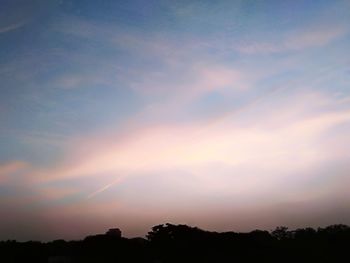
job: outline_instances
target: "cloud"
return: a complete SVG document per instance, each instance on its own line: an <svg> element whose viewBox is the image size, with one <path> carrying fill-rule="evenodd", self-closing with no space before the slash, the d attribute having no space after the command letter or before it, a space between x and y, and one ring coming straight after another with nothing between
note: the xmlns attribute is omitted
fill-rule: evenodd
<svg viewBox="0 0 350 263"><path fill-rule="evenodd" d="M321 94L302 94L284 97L280 102L268 97L266 102L261 101L233 115L228 114L214 122L210 120L194 123L153 124L129 127L120 133L106 135L102 134L91 137L82 138L77 142L72 144L72 150L66 154L67 161L48 169L38 169L32 174L34 182L39 185L63 183L68 184L75 181L82 182L80 193L86 193L86 197L90 199L114 188L115 185L124 185L140 178L145 178L163 174L176 173L176 181L171 186L190 191L198 187L209 195L226 194L238 191L242 198L252 199L268 189L273 189L284 180L298 182L311 180L315 176L314 171L327 164L332 160L336 162L343 158L336 143L329 141L328 137L342 134L347 131L340 132L335 130L337 126L350 122L350 110L339 107L338 101ZM147 200L146 193L141 191L137 195ZM342 146L345 142L343 136L338 136ZM273 103L267 109L264 103ZM93 185L84 186L88 182ZM155 179L155 184L160 181Z"/></svg>
<svg viewBox="0 0 350 263"><path fill-rule="evenodd" d="M80 193L80 189L69 186L63 187L48 186L50 187L43 187L39 189L38 188L37 197L37 202L41 202L43 201L48 202L52 204L53 201L61 200L61 199L76 195Z"/></svg>
<svg viewBox="0 0 350 263"><path fill-rule="evenodd" d="M24 26L27 22L28 21L22 21L9 25L0 27L0 34L3 33L5 33L16 30Z"/></svg>
<svg viewBox="0 0 350 263"><path fill-rule="evenodd" d="M316 28L314 29L310 29L299 34L298 33L291 36L286 39L285 46L287 49L296 50L302 49L310 47L324 46L337 39L345 35L347 31L344 27L338 26L331 27L327 26L327 27Z"/></svg>
<svg viewBox="0 0 350 263"><path fill-rule="evenodd" d="M288 33L278 41L274 41L266 42L260 40L253 43L248 43L235 46L235 49L240 52L246 54L263 54L276 53L301 50L314 47L321 47L326 45L340 38L349 32L342 26L328 26L319 26Z"/></svg>
<svg viewBox="0 0 350 263"><path fill-rule="evenodd" d="M250 78L244 72L233 66L220 64L209 61L198 61L191 63L182 63L177 67L170 67L163 71L157 72L145 72L130 84L131 88L144 95L155 96L153 95L160 96L162 95L177 103L180 101L192 101L202 95L214 91L225 93L232 93L236 91L242 91L251 87L255 77ZM178 100L174 99L174 96L178 98Z"/></svg>
<svg viewBox="0 0 350 263"><path fill-rule="evenodd" d="M3 183L7 182L11 177L11 176L20 172L21 172L27 168L28 168L29 164L21 161L11 161L6 163L0 164L0 184Z"/></svg>

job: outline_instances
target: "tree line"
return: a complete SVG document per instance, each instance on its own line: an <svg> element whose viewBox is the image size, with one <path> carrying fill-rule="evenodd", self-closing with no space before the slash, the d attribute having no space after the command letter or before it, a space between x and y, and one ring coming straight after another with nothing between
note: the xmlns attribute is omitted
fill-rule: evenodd
<svg viewBox="0 0 350 263"><path fill-rule="evenodd" d="M123 262L137 263L150 262L154 263L207 262L340 262L350 262L350 227L341 224L328 226L324 228L302 228L289 231L287 227L278 227L272 231L255 230L247 233L229 232L212 232L185 225L162 224L153 227L145 238L125 238L121 236L117 229L113 229L104 234L89 236L82 240L74 241L57 240L45 243L36 241L20 242L9 240L0 242L0 262L43 262L56 263Z"/></svg>

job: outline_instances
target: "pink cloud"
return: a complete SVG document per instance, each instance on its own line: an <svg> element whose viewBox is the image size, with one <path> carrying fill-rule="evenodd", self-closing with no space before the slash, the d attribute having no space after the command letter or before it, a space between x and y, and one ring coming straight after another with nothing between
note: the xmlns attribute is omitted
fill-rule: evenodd
<svg viewBox="0 0 350 263"><path fill-rule="evenodd" d="M27 163L20 161L11 161L0 165L0 183L3 183L9 180L11 176L11 175L21 172L29 166Z"/></svg>
<svg viewBox="0 0 350 263"><path fill-rule="evenodd" d="M324 134L331 128L350 121L350 112L344 109L330 112L315 112L313 107L319 108L337 103L325 97L320 95L318 100L314 99L311 104L309 95L304 97L305 103L297 96L285 102L278 112L271 109L263 112L259 103L252 106L248 109L239 113L245 117L226 115L215 122L210 121L192 124L155 125L132 128L123 134L118 133L85 138L74 144L71 152L67 156L67 162L62 163L49 170L37 171L37 180L44 182L67 181L81 179L90 179L108 181L106 185L101 185L86 195L91 198L111 188L116 184L122 185L134 176L144 175L175 170L185 171L196 176L200 185L208 191L227 191L227 181L218 180L211 175L214 171L209 167L231 167L231 171L238 173L246 173L238 167L250 166L255 167L251 174L259 174L259 177L227 177L227 180L234 182L236 189L247 193L257 193L261 187L257 182L262 180L273 185L274 180L286 173L286 167L295 173L300 173L311 170L335 155L324 148L326 144L322 142ZM263 116L257 122L256 116ZM243 119L246 125L239 125Z"/></svg>
<svg viewBox="0 0 350 263"><path fill-rule="evenodd" d="M22 181L31 186L25 201L12 200L22 206L31 203L43 205L50 204L53 208L46 208L50 214L55 208L60 206L58 201L67 197L72 197L70 204L74 207L84 207L81 212L93 218L103 218L111 213L125 216L134 210L140 209L139 214L154 213L158 220L166 214L165 204L171 204L172 211L180 217L188 213L192 208L199 212L201 204L205 204L209 198L239 195L241 199L229 202L237 211L243 207L251 206L253 210L256 205L272 205L280 187L286 191L282 197L289 200L291 193L286 185L308 181L315 177L315 171L327 164L331 159L333 164L341 159L347 145L345 132L334 132L338 125L350 122L350 114L349 109L344 108L342 101L320 93L307 94L299 93L292 96L279 97L280 94L275 94L280 100L274 100L258 101L237 111L228 113L214 121L210 120L194 123L155 124L144 122L139 125L126 126L113 132L102 132L92 136L85 136L76 141L71 140L71 147L66 151L65 160L48 168L34 167L22 175ZM324 191L301 191L299 200L306 200L323 195ZM65 217L74 216L74 208L62 208ZM111 198L111 194L115 195L114 202L105 205L107 210L103 210L98 202L108 202ZM223 210L229 204L222 202L220 206ZM3 171L12 171L17 169L9 167ZM182 195L175 197L174 193L180 191ZM182 206L182 198L188 202ZM325 140L331 136L334 141ZM218 205L213 201L213 209ZM147 211L141 211L143 207L147 207ZM155 197L162 196L161 201ZM265 199L258 199L263 195Z"/></svg>

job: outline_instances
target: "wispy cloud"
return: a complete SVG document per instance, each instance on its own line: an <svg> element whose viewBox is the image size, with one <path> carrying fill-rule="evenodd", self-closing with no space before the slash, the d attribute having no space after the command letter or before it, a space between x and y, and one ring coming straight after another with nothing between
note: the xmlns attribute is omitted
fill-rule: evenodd
<svg viewBox="0 0 350 263"><path fill-rule="evenodd" d="M340 38L348 33L346 28L342 26L330 26L329 25L322 27L323 26L311 27L311 28L288 33L281 39L274 41L270 41L264 42L264 40L255 41L254 43L247 43L236 46L235 49L240 52L247 54L257 54L261 53L264 54L284 52L301 50L314 47L321 47L326 45Z"/></svg>
<svg viewBox="0 0 350 263"><path fill-rule="evenodd" d="M5 182L9 180L11 176L17 173L22 171L28 167L29 165L28 163L20 161L13 161L2 164L0 164L0 184Z"/></svg>
<svg viewBox="0 0 350 263"><path fill-rule="evenodd" d="M24 26L27 22L28 21L19 21L19 22L5 26L0 27L0 34L3 33L5 33L16 30Z"/></svg>
<svg viewBox="0 0 350 263"><path fill-rule="evenodd" d="M347 190L340 187L347 177L344 169L330 175L326 169L335 164L340 166L348 146L346 130L337 129L342 125L350 123L350 109L344 106L341 101L321 93L309 93L285 94L281 91L264 101L260 101L234 115L226 115L214 124L210 121L183 124L179 123L157 125L147 124L142 127L132 127L123 134L117 131L113 134L102 133L92 137L80 138L79 142L72 142L71 150L67 154L67 160L49 168L42 169L38 167L33 171L25 174L34 190L26 199L25 206L34 203L45 207L45 218L55 225L56 220L68 220L73 226L81 214L94 222L103 218L112 224L116 224L115 217L120 227L130 226L130 215L143 217L147 226L162 220L194 220L200 224L210 224L211 220L217 220L212 214L219 216L221 221L232 219L231 210L242 216L234 216L238 227L249 227L253 223L258 223L265 227L275 224L277 219L266 218L262 221L257 222L253 220L255 214L262 210L281 214L280 206L286 202L306 214L311 205L316 212L320 206L320 200L327 200L341 198ZM60 205L60 200L66 200L71 200L68 204ZM243 218L248 219L250 223L242 222ZM337 195L328 196L337 190ZM199 215L207 220L197 219Z"/></svg>
<svg viewBox="0 0 350 263"><path fill-rule="evenodd" d="M272 184L275 179L286 173L299 173L327 162L331 154L324 148L324 136L338 125L350 121L350 113L348 109L342 109L322 112L322 108L333 107L337 105L337 101L332 101L323 96L318 97L325 101L321 104L314 95L314 103L310 103L310 97L304 94L305 104L298 95L286 100L276 116L272 106L269 110L264 109L264 103L258 103L237 115L233 116L227 115L218 122L205 122L194 124L182 124L162 125L139 127L124 134L113 135L82 139L73 147L73 151L68 155L70 161L51 170L42 171L38 170L36 174L38 182L54 182L76 180L87 178L103 178L111 182L87 195L89 199L111 188L114 184L126 182L135 175L154 173L161 173L165 171L179 170L201 175L203 185L214 186L220 182L208 174L212 170L204 171L213 163L217 167L231 167L230 171L236 175L231 177L237 184L235 188L247 189L248 192L257 193L258 189L252 190L255 180L251 182L251 187L247 187L250 183L251 177L245 178L244 171L239 171L238 167L256 167L249 173L259 174L259 180L268 181ZM262 112L258 120L253 117L258 112ZM238 176L240 183L234 179Z"/></svg>

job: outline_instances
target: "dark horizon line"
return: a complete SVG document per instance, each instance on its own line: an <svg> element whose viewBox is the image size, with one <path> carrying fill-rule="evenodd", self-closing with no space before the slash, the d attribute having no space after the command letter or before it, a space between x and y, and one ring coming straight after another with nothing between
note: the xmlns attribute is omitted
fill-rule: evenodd
<svg viewBox="0 0 350 263"><path fill-rule="evenodd" d="M291 233L296 232L302 230L313 230L316 232L324 230L330 228L335 227L350 228L350 226L346 224L340 223L333 224L327 225L323 227L317 226L319 227L312 227L308 226L295 228L291 229L284 225L280 225L271 230L261 229L256 228L249 231L235 231L231 230L227 231L222 231L208 230L195 226L185 224L163 223L162 224L158 224L154 226L143 236L126 237L122 235L122 231L117 227L108 229L105 233L101 233L91 234L79 239L71 239L69 240L62 238L53 239L48 241L32 239L24 241L19 241L16 239L12 239L0 240L0 242L14 242L21 243L34 242L38 242L44 244L52 243L56 241L73 242L77 241L77 242L86 240L87 238L99 236L109 236L108 232L112 230L116 229L120 230L120 238L131 240L134 239L141 239L148 240L148 236L155 228L160 227L166 227L170 226L177 227L185 227L208 233L219 234L231 233L232 234L247 234L257 232L266 232L272 235L274 231L282 230Z"/></svg>

